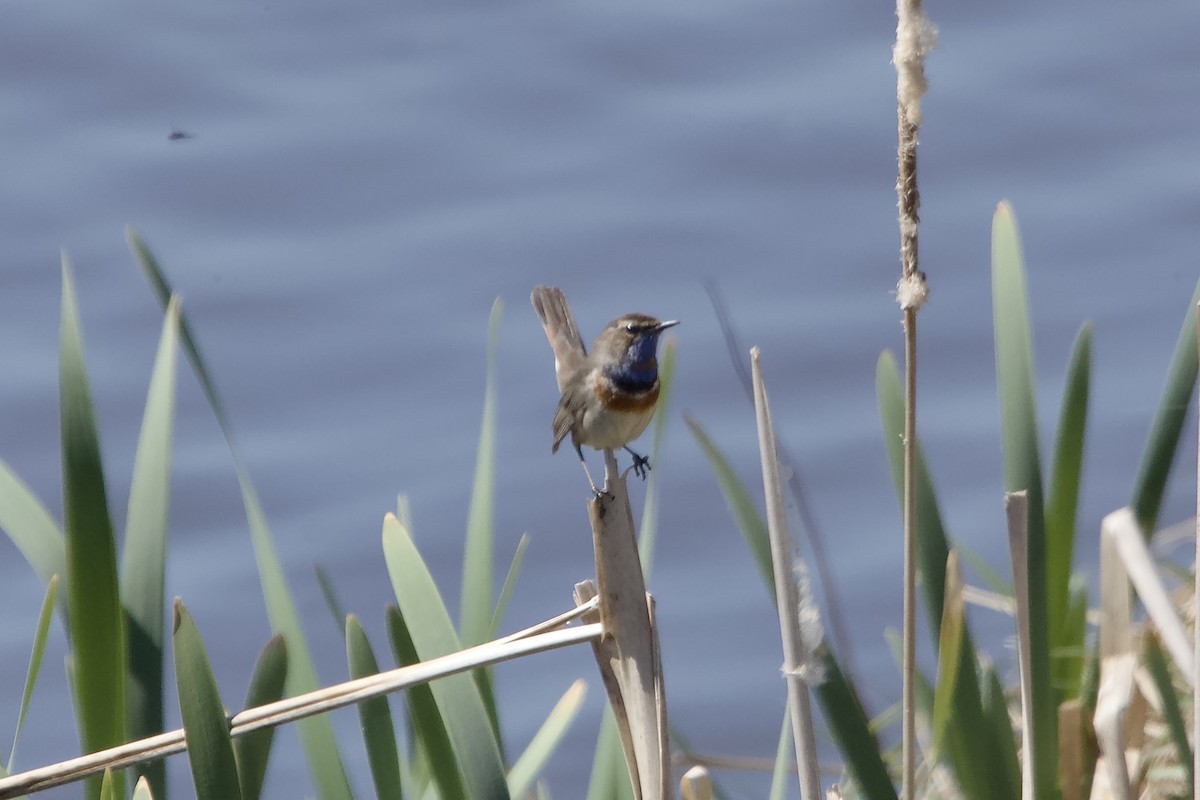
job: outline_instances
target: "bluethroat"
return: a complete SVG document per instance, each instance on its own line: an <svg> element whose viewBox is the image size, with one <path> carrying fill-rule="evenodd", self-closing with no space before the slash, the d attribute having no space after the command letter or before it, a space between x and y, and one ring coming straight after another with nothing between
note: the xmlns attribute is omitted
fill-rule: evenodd
<svg viewBox="0 0 1200 800"><path fill-rule="evenodd" d="M552 421L552 453L556 451L569 433L594 494L600 495L586 464L580 447L587 445L598 450L624 448L633 456L635 474L644 479L650 467L649 459L634 452L628 445L642 434L653 416L660 391L656 357L659 335L678 321L662 321L642 313L629 313L610 322L597 337L589 354L586 350L570 308L562 291L556 287L538 286L533 289L531 300L555 355L556 376L561 396Z"/></svg>

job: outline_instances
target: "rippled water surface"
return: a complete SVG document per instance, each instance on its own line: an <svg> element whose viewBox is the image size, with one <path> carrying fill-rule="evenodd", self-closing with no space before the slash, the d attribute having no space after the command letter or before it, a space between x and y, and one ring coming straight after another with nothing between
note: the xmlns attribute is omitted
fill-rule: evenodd
<svg viewBox="0 0 1200 800"><path fill-rule="evenodd" d="M314 644L323 683L344 677L342 645L311 572L319 562L383 649L382 610L391 593L378 551L381 516L407 493L421 548L453 601L482 404L488 309L496 296L505 302L498 346L497 559L506 562L523 531L533 540L503 628L516 628L566 608L572 584L593 571L582 478L571 454L550 455L548 423L555 401L551 356L526 298L536 282L563 286L587 336L625 310L677 318L678 369L657 476L660 534L651 586L658 600L672 721L704 753L773 754L784 702L774 611L682 414L693 413L752 487L760 483L752 412L735 380L702 280L719 285L744 343L761 345L775 413L825 537L871 712L881 712L900 692L883 632L900 624L898 514L885 464L873 389L876 358L901 344L896 304L895 111L891 8L858 2L409 4L78 2L11 1L0 8L0 413L0 455L59 513L56 365L60 247L74 263L114 514L119 530L160 313L122 239L127 223L143 233L177 286L230 414ZM1191 2L1077 7L1019 2L1002 7L936 3L928 8L942 35L930 62L921 152L922 260L934 293L921 318L922 430L948 522L960 538L1005 572L988 264L991 213L1000 198L1012 201L1020 218L1030 273L1043 427L1052 426L1069 344L1085 319L1095 324L1093 407L1080 539L1086 565L1100 517L1125 501L1197 270L1200 169L1200 14ZM186 600L212 652L225 702L236 707L268 628L230 457L192 376L180 378L168 594ZM555 797L583 796L603 697L589 652L576 649L497 670L509 748L516 753L575 676L590 680L588 706L547 775ZM11 731L42 586L8 540L0 541L0 730ZM77 753L62 667L64 636L56 631L16 764L23 769ZM270 798L311 794L293 732L285 733L267 782ZM371 793L353 711L334 715L358 794ZM1188 516L1195 460L1185 453L1162 520ZM1013 673L1005 619L979 614L1003 672ZM740 775L729 780L736 797L762 797L767 781ZM191 793L184 761L174 760L170 774L182 797Z"/></svg>

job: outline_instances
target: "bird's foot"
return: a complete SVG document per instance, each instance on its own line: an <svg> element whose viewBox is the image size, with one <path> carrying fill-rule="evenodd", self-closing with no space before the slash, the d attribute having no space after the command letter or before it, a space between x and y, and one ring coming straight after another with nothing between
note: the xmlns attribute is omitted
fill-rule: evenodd
<svg viewBox="0 0 1200 800"><path fill-rule="evenodd" d="M597 488L593 486L592 491L593 499L602 502L612 502L615 500L615 496L611 493Z"/></svg>
<svg viewBox="0 0 1200 800"><path fill-rule="evenodd" d="M633 462L632 469L635 475L644 480L645 480L651 467L649 458L641 455L631 449L626 448L633 458Z"/></svg>

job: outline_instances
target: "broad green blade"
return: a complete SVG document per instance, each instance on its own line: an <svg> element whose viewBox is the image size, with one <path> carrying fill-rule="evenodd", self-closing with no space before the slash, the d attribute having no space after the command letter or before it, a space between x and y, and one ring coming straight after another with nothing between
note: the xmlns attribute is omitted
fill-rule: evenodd
<svg viewBox="0 0 1200 800"><path fill-rule="evenodd" d="M522 534L519 540L497 602L487 634L487 640L495 639L500 622L506 609L523 561L523 557L529 543L529 534Z"/></svg>
<svg viewBox="0 0 1200 800"><path fill-rule="evenodd" d="M484 643L495 610L492 601L494 561L494 479L496 409L496 351L503 305L498 297L493 304L490 317L484 406L464 551L460 626L464 647ZM473 672L503 761L503 747L499 722L489 668Z"/></svg>
<svg viewBox="0 0 1200 800"><path fill-rule="evenodd" d="M247 709L265 705L282 699L286 683L288 660L284 638L278 634L272 637L258 657L250 682L245 703ZM240 736L234 742L234 752L241 791L243 800L257 800L261 795L270 755L275 728L267 727Z"/></svg>
<svg viewBox="0 0 1200 800"><path fill-rule="evenodd" d="M1065 604L1073 559L1073 546L1080 489L1090 384L1092 328L1086 323L1077 335L1071 354L1056 433L1056 439L1046 504L1046 567L1049 602ZM1066 612L1051 610L1051 619L1061 619ZM1058 636L1052 631L1052 642L1058 642Z"/></svg>
<svg viewBox="0 0 1200 800"><path fill-rule="evenodd" d="M672 391L676 357L676 345L673 338L665 341L659 366L660 391L653 429L651 458L654 465L659 465L662 441L665 431ZM651 471L647 483L641 524L638 535L639 555L645 580L649 581L652 570L657 530L658 502L658 473Z"/></svg>
<svg viewBox="0 0 1200 800"><path fill-rule="evenodd" d="M470 674L459 674L435 681L430 686L450 738L463 778L468 797L483 800L508 797L507 782L504 776L499 747L478 684ZM448 613L431 575L408 533L393 515L387 514L383 527L384 556L400 611L418 657L426 660L457 651L461 646Z"/></svg>
<svg viewBox="0 0 1200 800"><path fill-rule="evenodd" d="M45 584L56 574L64 584L58 600L65 628L68 623L68 594L65 582L67 571L65 538L57 523L34 493L9 467L4 461L0 459L0 526Z"/></svg>
<svg viewBox="0 0 1200 800"><path fill-rule="evenodd" d="M845 760L847 769L854 778L863 797L867 800L897 800L897 794L884 762L881 746L871 729L870 723L856 694L827 645L823 642L818 648L815 658L820 663L825 679L814 691L821 705L824 717L840 753Z"/></svg>
<svg viewBox="0 0 1200 800"><path fill-rule="evenodd" d="M918 569L930 630L940 630L942 626L942 614L945 603L945 572L949 548L948 536L944 527L938 502L918 434L916 442L916 482ZM905 404L903 391L895 359L890 352L884 351L877 360L876 377L877 402L882 420L884 440L897 498L902 506L904 461L903 442Z"/></svg>
<svg viewBox="0 0 1200 800"><path fill-rule="evenodd" d="M1009 714L1008 701L998 676L989 662L981 667L980 683L982 690L981 700L985 721L980 731L981 736L987 739L978 746L989 755L989 776L994 782L994 795L1003 798L1019 797L1021 785L1021 767L1018 755L1017 740Z"/></svg>
<svg viewBox="0 0 1200 800"><path fill-rule="evenodd" d="M248 475L239 467L237 471L252 537L265 601L273 631L283 636L288 645L288 667L286 695L294 696L316 690L319 686L315 669L295 604L289 589L262 510ZM301 719L297 725L312 777L317 785L318 796L324 800L351 800L352 795L330 722L326 714Z"/></svg>
<svg viewBox="0 0 1200 800"><path fill-rule="evenodd" d="M1070 614L1071 574L1078 502L1080 490L1091 367L1091 325L1084 325L1077 336L1072 350L1058 423L1053 463L1050 474L1045 514L1046 524L1046 569L1048 617L1056 627L1050 628L1051 678L1056 697L1067 699L1077 697L1082 659L1082 631Z"/></svg>
<svg viewBox="0 0 1200 800"><path fill-rule="evenodd" d="M1013 797L995 760L993 743L986 735L987 722L984 710L974 645L965 616L965 605L962 593L963 582L956 551L952 550L946 569L946 606L943 613L938 668L938 683L932 699L935 751L947 754L962 793L967 798L1006 800Z"/></svg>
<svg viewBox="0 0 1200 800"><path fill-rule="evenodd" d="M298 614L253 483L236 446L226 412L194 338L186 315L181 310L179 324L180 341L227 442L233 460L246 513L268 615L273 631L285 635L289 649L288 694L296 695L315 690L318 686L315 669ZM297 725L306 753L309 768L321 800L351 800L352 794L330 722L326 716L319 715L299 721ZM173 292L156 260L138 234L130 228L126 231L128 242L161 304L166 307Z"/></svg>
<svg viewBox="0 0 1200 800"><path fill-rule="evenodd" d="M709 462L718 481L719 486L736 523L744 538L758 567L767 589L769 598L774 609L775 587L769 537L766 525L752 497L727 460L696 419L687 414L685 420Z"/></svg>
<svg viewBox="0 0 1200 800"><path fill-rule="evenodd" d="M496 408L496 351L503 304L498 297L493 303L489 324L486 378L481 428L472 494L468 516L466 541L464 548L460 627L462 641L466 647L485 642L493 610L493 589L494 551L493 520Z"/></svg>
<svg viewBox="0 0 1200 800"><path fill-rule="evenodd" d="M1074 573L1068 581L1068 599L1063 631L1057 637L1052 663L1055 692L1068 699L1078 698L1083 688L1083 670L1085 661L1087 625L1086 615L1088 610L1088 590L1086 578L1080 573Z"/></svg>
<svg viewBox="0 0 1200 800"><path fill-rule="evenodd" d="M387 696L381 696L362 701L357 706L371 773L377 796L381 800L402 798L399 755ZM379 673L378 663L369 642L357 618L352 614L347 617L345 634L350 675L353 680Z"/></svg>
<svg viewBox="0 0 1200 800"><path fill-rule="evenodd" d="M611 708L606 705L601 724L587 794L587 800L634 800L634 793L625 760L624 753Z"/></svg>
<svg viewBox="0 0 1200 800"><path fill-rule="evenodd" d="M229 725L212 670L197 628L181 602L175 599L174 646L176 679L181 714L188 747L188 757L198 800L241 800L241 792Z"/></svg>
<svg viewBox="0 0 1200 800"><path fill-rule="evenodd" d="M1009 492L1024 490L1028 492L1028 562L1033 722L1034 800L1050 800L1056 793L1057 704L1050 681L1050 629L1062 630L1063 618L1049 619L1046 562L1047 553L1031 339L1024 265L1015 217L1008 203L999 204L993 220L992 261L995 348L1001 416L1005 488ZM1052 610L1060 614L1066 609L1061 605Z"/></svg>
<svg viewBox="0 0 1200 800"><path fill-rule="evenodd" d="M17 744L39 674L57 593L58 580L57 576L51 576L39 616L16 725L14 730L12 746L7 764L4 768L5 773L11 772L15 760Z"/></svg>
<svg viewBox="0 0 1200 800"><path fill-rule="evenodd" d="M527 747L510 769L508 777L509 792L514 797L524 797L564 738L578 714L586 694L586 684L581 678L572 684L556 704Z"/></svg>
<svg viewBox="0 0 1200 800"><path fill-rule="evenodd" d="M962 596L963 582L956 553L951 551L946 577L946 600L939 637L937 676L937 685L934 691L932 721L934 748L936 754L946 752L948 735L951 730L952 715L955 709L953 701L957 692L958 680L962 673L961 662L965 623L964 601Z"/></svg>
<svg viewBox="0 0 1200 800"><path fill-rule="evenodd" d="M1140 525L1148 538L1153 534L1169 474L1185 423L1191 409L1191 399L1197 376L1197 363L1196 308L1200 298L1200 283L1198 283L1189 304L1169 366L1167 380L1153 421L1149 438L1144 451L1135 482L1131 504Z"/></svg>
<svg viewBox="0 0 1200 800"><path fill-rule="evenodd" d="M934 710L935 749L946 752L967 797L987 796L987 791L1005 785L988 780L989 766L986 747L972 736L973 727L983 717L973 638L962 610L962 597L952 597L948 589L949 543L919 437L916 441L916 493L918 528L918 565L926 610L931 628L940 632L936 647L939 675L933 706ZM885 442L898 499L902 498L903 462L904 397L896 364L890 353L884 351L877 363L876 380L877 398L883 424ZM953 649L949 654L940 649L948 646Z"/></svg>
<svg viewBox="0 0 1200 800"><path fill-rule="evenodd" d="M178 298L173 298L168 304L146 401L129 499L121 571L121 597L128 623L130 671L128 706L129 733L132 738L147 738L164 730L164 586L177 356ZM166 797L165 768L162 759L146 764L144 770L155 793Z"/></svg>
<svg viewBox="0 0 1200 800"><path fill-rule="evenodd" d="M76 705L84 751L89 753L125 742L127 662L123 613L120 602L114 536L108 509L101 457L86 370L72 272L64 252L62 263L63 284L60 353L60 402L69 617ZM84 796L99 797L100 778L90 778ZM114 777L114 788L122 798L125 790L121 772Z"/></svg>
<svg viewBox="0 0 1200 800"><path fill-rule="evenodd" d="M464 781L445 722L429 683L409 688L407 695L411 738L419 752L413 756L414 772L420 774L422 765L427 768L428 776L436 787L438 800L466 800L467 795ZM390 642L398 664L404 666L415 664L420 660L404 618L397 607L389 605L386 614ZM417 781L418 794L425 794L420 785L423 781Z"/></svg>
<svg viewBox="0 0 1200 800"><path fill-rule="evenodd" d="M870 728L868 719L857 697L828 646L822 643L814 657L821 664L826 680L814 690L839 750L862 790L862 796L871 800L895 800L897 796L882 757L882 751ZM727 502L757 564L773 604L775 588L769 538L766 526L751 496L724 457L696 420L688 416L685 420L709 460ZM606 722L601 734L603 740L607 735L607 750L598 750L587 800L608 800L621 790L629 792L620 797L631 797L631 789L615 727L606 713ZM617 780L615 764L620 766L622 776Z"/></svg>

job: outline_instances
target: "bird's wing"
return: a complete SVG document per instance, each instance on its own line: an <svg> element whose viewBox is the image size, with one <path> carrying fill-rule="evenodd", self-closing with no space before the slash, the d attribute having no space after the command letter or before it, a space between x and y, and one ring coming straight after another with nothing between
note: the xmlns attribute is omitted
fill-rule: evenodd
<svg viewBox="0 0 1200 800"><path fill-rule="evenodd" d="M588 399L585 393L589 390L585 382L577 380L565 387L552 421L552 452L556 452L562 442L572 431L573 426L582 415L582 409Z"/></svg>
<svg viewBox="0 0 1200 800"><path fill-rule="evenodd" d="M538 286L532 290L531 301L542 324L555 356L556 377L560 392L564 390L569 378L581 367L586 356L586 350L569 305L562 291L556 287Z"/></svg>

